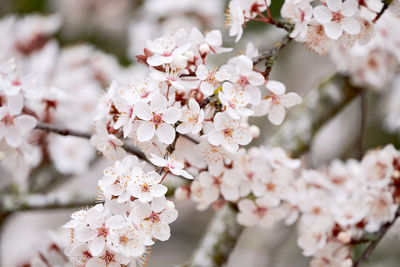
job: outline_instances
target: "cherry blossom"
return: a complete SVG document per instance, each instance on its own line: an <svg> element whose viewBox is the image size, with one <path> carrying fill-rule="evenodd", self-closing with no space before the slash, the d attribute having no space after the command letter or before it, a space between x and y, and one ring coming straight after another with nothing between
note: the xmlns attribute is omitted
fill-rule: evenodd
<svg viewBox="0 0 400 267"><path fill-rule="evenodd" d="M131 182L130 182L128 186L128 190L133 197L138 198L142 202L147 202L151 201L155 197L159 197L164 196L167 191L167 187L161 184L160 185L161 179L160 175L156 172L152 171L150 172L144 173L142 169L138 167L133 167L132 174L133 178Z"/></svg>
<svg viewBox="0 0 400 267"><path fill-rule="evenodd" d="M245 107L250 103L250 96L247 92L243 90L238 88L234 88L232 84L228 82L223 83L223 88L222 92L219 92L219 98L222 104L226 106L226 110L229 116L233 119L240 119L240 115L243 116L249 116L253 114L253 111Z"/></svg>
<svg viewBox="0 0 400 267"><path fill-rule="evenodd" d="M137 130L137 135L139 142L144 142L148 141L152 139L155 133L160 141L167 144L171 144L175 138L175 132L174 127L170 124L175 124L179 119L181 115L181 111L174 107L169 107L167 100L164 96L160 95L156 95L151 101L149 105L145 103L137 103L136 108L137 116L142 120L138 129Z"/></svg>
<svg viewBox="0 0 400 267"><path fill-rule="evenodd" d="M171 155L166 159L160 157L156 155L152 154L152 156L150 160L155 166L164 167L165 167L166 171L171 173L175 175L184 177L188 179L193 179L193 176L183 169L184 165L183 161L180 160L175 157L175 155Z"/></svg>
<svg viewBox="0 0 400 267"><path fill-rule="evenodd" d="M316 20L320 23L324 25L324 29L328 37L337 40L342 34L344 30L347 33L352 35L360 33L360 23L355 16L358 10L358 2L355 0L346 0L343 2L340 0L327 0L327 6L321 5L314 8L314 16Z"/></svg>
<svg viewBox="0 0 400 267"><path fill-rule="evenodd" d="M201 131L204 118L204 112L200 107L198 103L193 99L190 99L188 103L185 107L181 109L181 116L180 120L181 122L176 129L177 132L183 134L189 134L187 133L197 134Z"/></svg>
<svg viewBox="0 0 400 267"><path fill-rule="evenodd" d="M211 144L215 146L221 145L230 152L234 152L238 150L240 145L246 145L250 143L252 137L247 128L240 126L240 122L238 120L234 120L229 117L226 112L220 112L215 115L213 126L215 128L208 133L208 139Z"/></svg>

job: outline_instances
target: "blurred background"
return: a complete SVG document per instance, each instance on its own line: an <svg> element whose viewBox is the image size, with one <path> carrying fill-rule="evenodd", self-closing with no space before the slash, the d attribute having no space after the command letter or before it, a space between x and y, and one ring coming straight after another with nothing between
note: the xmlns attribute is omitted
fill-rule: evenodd
<svg viewBox="0 0 400 267"><path fill-rule="evenodd" d="M135 64L135 55L141 53L147 39L151 39L183 27L189 29L194 26L202 30L219 29L223 32L226 47L234 46L233 39L228 37L224 25L224 14L227 4L226 0L149 0L145 1L123 0L0 0L0 15L2 19L12 15L21 16L34 13L45 14L58 14L63 22L54 36L62 47L73 47L79 45L88 44L95 49L105 52L113 62L123 68L129 70L124 77L111 75L110 79L127 79L141 73L140 67ZM29 260L37 248L46 245L46 241L55 237L52 233L68 220L73 210L23 211L10 216L2 223L0 245L0 264L5 267L20 266ZM268 231L255 228L245 230L227 265L231 267L248 266L259 267L263 266L278 267L308 266L309 259L303 257L296 243L296 228L281 227ZM290 91L296 91L304 98L324 80L337 71L329 56L319 56L308 51L300 44L293 42L283 50L271 74L272 79L282 81ZM188 259L200 239L214 211L199 212L190 201L176 204L180 216L172 225L172 236L168 242L159 242L154 246L148 266L169 266L181 263ZM358 98L319 132L314 140L311 151L306 157L312 167L322 166L335 158L347 159L355 156L360 117L360 102ZM364 150L391 143L399 148L398 135L387 130L383 124L385 94L368 90L367 96L367 124L364 136ZM97 180L101 177L103 169L110 164L104 160L99 160L92 164L90 170L80 175L74 175L56 186L53 193L72 192L85 195L90 199L95 199L97 192ZM247 26L244 36L233 53L239 53L245 50L248 41L253 42L260 52L269 48L284 36L282 31L262 24L250 22ZM371 262L365 266L396 267L400 259L398 230L400 226L396 226L375 251ZM261 128L262 136L254 142L261 145L275 129L264 118L253 121ZM283 0L272 0L271 10L274 16L278 17ZM10 177L3 169L0 173L0 186L4 188L10 184ZM215 59L216 63L224 61L228 55Z"/></svg>

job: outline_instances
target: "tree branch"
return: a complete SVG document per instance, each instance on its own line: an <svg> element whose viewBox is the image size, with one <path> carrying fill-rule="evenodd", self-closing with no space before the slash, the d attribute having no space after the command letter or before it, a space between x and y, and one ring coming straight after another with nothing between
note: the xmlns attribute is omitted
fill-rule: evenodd
<svg viewBox="0 0 400 267"><path fill-rule="evenodd" d="M279 129L269 140L267 144L270 146L281 146L294 156L298 156L309 149L312 138L321 127L361 93L361 88L355 87L350 83L348 78L337 73L321 84L317 90L310 93L303 103L303 104L293 110L290 115ZM236 218L238 210L229 204L225 207L216 213L198 247L189 262L179 266L184 267L213 267L220 266L226 262L236 243L243 229L237 222Z"/></svg>
<svg viewBox="0 0 400 267"><path fill-rule="evenodd" d="M353 263L353 267L357 267L361 265L362 262L366 262L370 260L369 259L372 253L391 227L396 221L397 219L400 215L400 207L399 207L394 216L393 220L383 225L376 234L376 237L371 242L358 259L358 260Z"/></svg>

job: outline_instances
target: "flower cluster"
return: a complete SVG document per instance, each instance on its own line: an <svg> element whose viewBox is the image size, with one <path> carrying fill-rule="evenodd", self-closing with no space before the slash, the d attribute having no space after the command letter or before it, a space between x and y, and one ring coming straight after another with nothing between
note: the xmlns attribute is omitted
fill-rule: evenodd
<svg viewBox="0 0 400 267"><path fill-rule="evenodd" d="M104 196L105 204L99 204L87 210L81 210L73 213L69 222L63 226L67 231L69 242L65 252L76 266L117 266L126 265L132 262L142 262L146 257L147 247L153 245L156 240L166 241L170 236L169 224L177 218L178 213L172 201L166 200L165 195L168 189L161 184L162 178L156 171L144 172L137 158L133 156L127 156L122 161L117 161L104 171L104 175L99 182L99 188Z"/></svg>
<svg viewBox="0 0 400 267"><path fill-rule="evenodd" d="M210 55L231 51L231 49L222 47L222 34L217 29L204 34L194 27L189 34L181 29L171 35L166 35L148 42L143 54L136 57L150 68L148 74L125 85L114 81L100 102L98 115L96 119L96 132L91 141L106 158L119 159L125 155L123 148L123 138L137 146L150 157L151 153L164 158L167 146L174 145L179 135L206 136L209 144L229 152L237 152L240 146L249 144L253 138L247 120L249 116L261 116L267 114L271 122L277 125L281 124L285 116L286 109L301 102L300 96L295 93L285 93L286 88L282 83L275 81L266 81L264 76L255 67L251 58L245 55L235 56L218 68L210 68L207 62ZM262 93L262 87L268 89L269 94Z"/></svg>

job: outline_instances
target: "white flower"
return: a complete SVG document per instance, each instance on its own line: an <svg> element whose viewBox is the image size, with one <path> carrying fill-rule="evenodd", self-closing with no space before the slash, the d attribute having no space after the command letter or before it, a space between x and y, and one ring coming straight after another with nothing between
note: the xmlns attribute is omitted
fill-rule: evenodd
<svg viewBox="0 0 400 267"><path fill-rule="evenodd" d="M109 133L106 125L104 120L96 122L96 133L91 137L90 142L98 150L103 154L105 158L116 160L121 159L125 156L125 152L123 148L122 149L123 142L114 135Z"/></svg>
<svg viewBox="0 0 400 267"><path fill-rule="evenodd" d="M285 94L286 88L284 84L280 82L271 80L267 82L266 87L271 93L271 95L261 102L258 106L254 107L256 115L263 115L268 114L268 118L270 122L276 125L280 125L283 122L286 112L285 108L293 107L301 102L301 97L296 93L292 92Z"/></svg>
<svg viewBox="0 0 400 267"><path fill-rule="evenodd" d="M119 253L113 252L113 251L109 249L105 249L103 253L95 257L90 258L86 263L85 267L120 267L122 263L124 265L125 265L129 263L132 259L128 257L126 257Z"/></svg>
<svg viewBox="0 0 400 267"><path fill-rule="evenodd" d="M250 85L254 86L258 86L263 84L265 80L262 74L253 70L253 61L248 57L244 55L240 55L229 60L227 64L221 67L221 69L226 69L232 76L228 79L232 82L238 83L242 88L246 87Z"/></svg>
<svg viewBox="0 0 400 267"><path fill-rule="evenodd" d="M238 202L239 212L237 218L238 222L243 225L251 227L252 226L258 225L263 228L269 228L273 227L276 222L284 218L286 214L285 210L277 206L280 204L275 200L265 197L263 198L259 198L254 201L247 199L243 199Z"/></svg>
<svg viewBox="0 0 400 267"><path fill-rule="evenodd" d="M307 29L308 23L311 19L313 14L313 9L310 4L311 0L287 0L284 4L281 9L281 13L282 17L287 18L291 21L295 23L295 28L290 34L290 38L294 38L298 36L300 39L304 39L307 33Z"/></svg>
<svg viewBox="0 0 400 267"><path fill-rule="evenodd" d="M330 241L321 249L314 255L314 259L310 263L310 267L350 267L354 265L351 258L351 246L347 246L339 242L335 241Z"/></svg>
<svg viewBox="0 0 400 267"><path fill-rule="evenodd" d="M237 201L239 197L239 180L240 178L239 173L234 170L228 170L223 173L219 174L215 176L208 172L201 172L198 178L201 186L206 190L208 190L212 193L208 194L210 198L210 202L213 202L217 200L220 192L224 198L229 201Z"/></svg>
<svg viewBox="0 0 400 267"><path fill-rule="evenodd" d="M133 178L129 184L128 189L131 195L138 199L142 202L149 202L155 197L160 197L165 195L167 191L167 187L161 184L160 185L161 179L160 175L154 171L144 173L142 169L138 167L133 167L132 174Z"/></svg>
<svg viewBox="0 0 400 267"><path fill-rule="evenodd" d="M161 197L153 200L151 203L152 204L135 201L131 212L129 218L136 226L148 236L162 241L167 241L170 237L170 231L169 224L176 220L178 213L173 204L172 201L167 201L165 197Z"/></svg>
<svg viewBox="0 0 400 267"><path fill-rule="evenodd" d="M163 95L155 95L149 105L145 103L137 103L135 107L137 115L142 120L137 130L137 137L139 142L144 142L148 141L152 139L155 133L160 141L166 144L171 144L175 138L175 128L170 124L174 124L180 119L181 113L179 109L174 107L168 107L168 103L166 99Z"/></svg>
<svg viewBox="0 0 400 267"><path fill-rule="evenodd" d="M142 255L146 250L146 246L154 245L154 242L143 233L135 228L135 226L129 222L125 222L123 226L116 229L112 229L108 237L107 243L112 250L117 251L122 254L126 257L138 257Z"/></svg>
<svg viewBox="0 0 400 267"><path fill-rule="evenodd" d="M215 115L213 124L214 128L208 134L208 139L211 144L215 146L221 145L230 152L234 152L238 150L240 145L245 145L249 144L252 139L252 135L248 129L240 125L240 121L231 119L225 112L220 112Z"/></svg>
<svg viewBox="0 0 400 267"><path fill-rule="evenodd" d="M183 162L175 157L175 155L170 155L167 160L153 154L151 154L151 156L150 161L155 165L161 167L166 167L166 171L170 172L175 175L184 177L188 179L193 179L193 176L188 173L187 171L183 170L184 166L184 162Z"/></svg>
<svg viewBox="0 0 400 267"><path fill-rule="evenodd" d="M358 7L359 5L357 0L345 0L344 2L341 0L326 0L327 6L323 5L320 5L314 8L314 16L316 20L320 23L324 25L324 29L327 36L332 39L336 40L342 35L343 31L349 34L354 35L359 33L361 28L360 23L355 16L358 11Z"/></svg>
<svg viewBox="0 0 400 267"><path fill-rule="evenodd" d="M240 119L240 115L247 117L254 113L251 109L246 108L250 101L250 96L247 92L242 89L236 88L229 82L225 82L223 85L223 90L219 94L219 98L222 104L225 105L227 113L231 118L236 120Z"/></svg>
<svg viewBox="0 0 400 267"><path fill-rule="evenodd" d="M181 110L181 116L180 120L181 122L176 129L176 131L182 134L186 134L190 133L192 134L196 134L200 132L202 128L202 124L204 119L204 112L200 107L197 101L192 98L190 98L188 103L187 106L183 107Z"/></svg>
<svg viewBox="0 0 400 267"><path fill-rule="evenodd" d="M170 36L164 36L156 39L152 41L147 41L147 48L154 54L147 59L147 63L151 66L157 66L168 63L171 63L174 59L177 56L184 53L190 47L190 43L182 43L182 35L184 31L180 30L175 33L174 36L168 35Z"/></svg>
<svg viewBox="0 0 400 267"><path fill-rule="evenodd" d="M239 41L243 33L243 30L242 25L244 24L245 20L243 12L238 1L236 0L232 0L234 1L230 1L227 11L226 16L226 24L229 28L229 36L237 36L235 42Z"/></svg>
<svg viewBox="0 0 400 267"><path fill-rule="evenodd" d="M104 174L103 178L97 183L107 199L111 199L113 197L118 197L117 200L120 203L129 200L131 194L127 190L128 186L133 179L132 170L135 167L139 166L138 158L134 156L127 156L121 161L116 161L113 166L109 167L104 170Z"/></svg>
<svg viewBox="0 0 400 267"><path fill-rule="evenodd" d="M217 54L227 52L229 52L233 50L233 48L229 48L221 47L222 45L222 36L221 31L217 30L213 30L209 32L206 33L205 36L195 27L193 27L190 36L191 44L196 45L199 50L200 56L205 57L210 51Z"/></svg>
<svg viewBox="0 0 400 267"><path fill-rule="evenodd" d="M213 94L216 88L220 83L222 81L230 78L230 74L223 70L218 71L214 70L209 71L206 66L201 64L197 67L196 71L196 75L197 77L200 81L200 90L205 96L209 96Z"/></svg>
<svg viewBox="0 0 400 267"><path fill-rule="evenodd" d="M8 145L15 148L19 146L23 141L23 137L31 131L36 125L36 119L32 116L28 115L20 114L23 108L23 94L15 94L7 97L7 101L6 105L0 107L0 139L4 138Z"/></svg>

